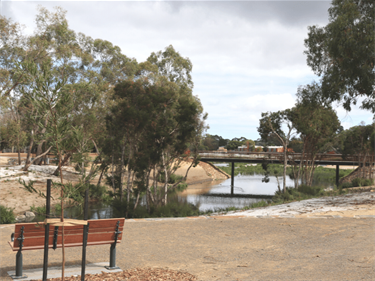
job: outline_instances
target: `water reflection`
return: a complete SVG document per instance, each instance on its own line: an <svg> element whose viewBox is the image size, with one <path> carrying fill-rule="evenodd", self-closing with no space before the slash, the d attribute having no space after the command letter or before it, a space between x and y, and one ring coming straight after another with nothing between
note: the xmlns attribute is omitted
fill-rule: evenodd
<svg viewBox="0 0 375 281"><path fill-rule="evenodd" d="M275 177L270 177L270 181L264 184L261 180L264 175L239 175L234 178L234 194L238 196L231 196L231 179L219 181L206 182L199 184L191 185L184 191L178 194L175 200L185 201L198 206L200 211L212 210L233 207L241 208L265 199L259 198L260 195L273 195L277 189L277 181ZM96 219L109 218L113 217L114 213L113 207L108 205L104 205L100 203L90 203L89 210L89 219ZM70 217L82 219L83 217L81 208L70 208L66 210L66 215ZM293 180L287 178L286 181L287 186L293 186L294 184ZM258 195L257 198L252 198L251 195ZM282 178L279 178L280 184L282 184Z"/></svg>

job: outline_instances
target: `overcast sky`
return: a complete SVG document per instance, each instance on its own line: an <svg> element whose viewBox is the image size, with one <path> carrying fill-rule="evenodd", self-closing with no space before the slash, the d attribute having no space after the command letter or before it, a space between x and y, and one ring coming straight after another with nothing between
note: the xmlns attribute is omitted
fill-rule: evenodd
<svg viewBox="0 0 375 281"><path fill-rule="evenodd" d="M1 1L1 14L27 26L25 31L32 33L35 26L34 21L38 5L44 6L51 10L56 6L60 6L67 10L67 18L71 29L92 37L107 40L120 47L126 56L135 58L139 62L145 61L151 53L162 50L170 44L184 57L189 57L193 64L194 94L199 97L208 116L209 134L220 135L226 138L243 137L254 139L259 137L257 130L261 112L282 110L293 107L298 86L307 84L318 79L306 64L304 40L307 36L307 27L313 25L325 26L328 22L328 10L331 1L208 1L204 2L178 1L159 2L153 1L80 1ZM345 129L357 125L363 120L367 125L372 122L372 114L355 107L348 113L340 107L335 107L341 122Z"/></svg>

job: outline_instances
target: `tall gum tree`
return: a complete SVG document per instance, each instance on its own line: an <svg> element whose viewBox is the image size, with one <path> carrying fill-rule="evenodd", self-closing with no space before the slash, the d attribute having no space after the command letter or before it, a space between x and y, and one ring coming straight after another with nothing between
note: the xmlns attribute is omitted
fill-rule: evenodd
<svg viewBox="0 0 375 281"><path fill-rule="evenodd" d="M299 88L297 94L297 102L293 112L294 112L292 121L300 137L303 141L303 147L298 172L295 180L298 181L303 169L304 179L306 184L311 186L316 165L316 160L318 160L318 153L323 152L328 149L327 147L333 140L341 129L341 125L336 113L331 106L326 100L322 94L321 86L316 82Z"/></svg>
<svg viewBox="0 0 375 281"><path fill-rule="evenodd" d="M322 87L323 94L332 101L341 101L345 109L351 111L351 105L356 104L359 97L364 98L361 108L375 112L375 50L374 46L375 42L375 3L371 0L333 0L332 5L329 9L329 22L325 27L311 26L309 28L308 37L305 41L307 59L307 63L317 75L321 77Z"/></svg>
<svg viewBox="0 0 375 281"><path fill-rule="evenodd" d="M288 158L288 147L290 140L295 133L294 125L292 121L293 117L293 110L287 109L283 111L262 113L259 126L257 129L263 141L267 141L270 135L274 135L283 147L283 167L284 165L283 174L283 189L284 195L286 192L286 170Z"/></svg>

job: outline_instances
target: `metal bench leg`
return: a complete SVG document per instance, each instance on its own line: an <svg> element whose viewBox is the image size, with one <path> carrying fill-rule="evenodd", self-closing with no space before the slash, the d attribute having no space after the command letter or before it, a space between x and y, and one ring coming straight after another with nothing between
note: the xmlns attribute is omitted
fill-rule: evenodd
<svg viewBox="0 0 375 281"><path fill-rule="evenodd" d="M120 268L116 266L116 243L112 243L114 244L111 244L110 251L110 264L109 266L105 266L106 269L111 270L118 269Z"/></svg>
<svg viewBox="0 0 375 281"><path fill-rule="evenodd" d="M16 255L16 270L15 275L13 275L9 276L13 279L20 279L27 278L27 275L23 275L23 258L22 251L19 250Z"/></svg>

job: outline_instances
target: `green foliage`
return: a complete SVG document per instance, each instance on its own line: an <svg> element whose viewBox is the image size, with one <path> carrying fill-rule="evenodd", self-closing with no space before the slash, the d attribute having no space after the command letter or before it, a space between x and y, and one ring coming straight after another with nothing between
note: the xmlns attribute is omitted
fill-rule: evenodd
<svg viewBox="0 0 375 281"><path fill-rule="evenodd" d="M207 134L203 137L201 147L198 149L203 150L216 150L220 147L225 147L228 143L231 140L222 138L221 136Z"/></svg>
<svg viewBox="0 0 375 281"><path fill-rule="evenodd" d="M253 208L266 207L269 205L269 204L270 203L264 200L261 200L261 201L254 203L250 205L252 209Z"/></svg>
<svg viewBox="0 0 375 281"><path fill-rule="evenodd" d="M333 0L332 5L329 10L329 23L324 27L310 26L308 36L305 40L307 63L317 75L321 76L323 94L331 101L342 101L345 109L351 111L351 105L356 103L359 98L363 96L362 108L370 110L375 114L375 106L374 93L375 77L374 73L375 57L374 41L375 35L375 6L373 1L347 0Z"/></svg>
<svg viewBox="0 0 375 281"><path fill-rule="evenodd" d="M277 191L275 192L275 196L272 198L273 202L278 202L278 203L287 201L304 200L325 195L324 188L325 187L317 186L313 186L313 187L306 185L301 185L296 189L292 187L287 187L286 190L287 192L285 193Z"/></svg>
<svg viewBox="0 0 375 281"><path fill-rule="evenodd" d="M188 201L181 199L176 200L172 200L164 206L151 206L151 212L149 213L145 205L140 205L133 211L134 202L130 202L130 204L127 218L146 218L169 217L178 217L197 216L201 214L199 207L187 202ZM121 202L119 199L115 199L112 204L114 208L114 216L124 216L127 209L127 205L126 201Z"/></svg>
<svg viewBox="0 0 375 281"><path fill-rule="evenodd" d="M353 184L350 182L346 182L342 184L341 183L341 188L345 189L343 188L349 188L353 187Z"/></svg>
<svg viewBox="0 0 375 281"><path fill-rule="evenodd" d="M373 179L354 178L351 182L351 185L354 187L360 187L369 186L373 185Z"/></svg>
<svg viewBox="0 0 375 281"><path fill-rule="evenodd" d="M315 170L312 183L314 184L312 185L325 185L328 183L332 185L336 183L336 170L331 168L325 168L320 166L315 169ZM339 178L342 178L350 174L353 170L354 169L340 169L339 172Z"/></svg>
<svg viewBox="0 0 375 281"><path fill-rule="evenodd" d="M46 213L46 206L37 206L37 207L33 205L34 206L30 206L30 211L35 213L37 215L45 215Z"/></svg>
<svg viewBox="0 0 375 281"><path fill-rule="evenodd" d="M89 196L91 200L95 200L102 201L105 203L110 201L111 199L108 193L107 188L106 186L100 185L90 184L89 187Z"/></svg>
<svg viewBox="0 0 375 281"><path fill-rule="evenodd" d="M183 176L172 174L168 177L168 182L169 184L173 184L183 179ZM159 175L158 181L164 183L165 181L165 174L164 172L160 172Z"/></svg>
<svg viewBox="0 0 375 281"><path fill-rule="evenodd" d="M259 121L259 126L257 129L260 136L263 141L267 143L269 139L273 136L277 141L279 145L284 145L284 143L288 143L291 137L291 133L294 128L292 122L293 110L287 109L283 111L262 113L261 116L262 117ZM288 129L284 131L282 127L284 123Z"/></svg>
<svg viewBox="0 0 375 281"><path fill-rule="evenodd" d="M13 211L14 209L6 207L2 205L0 205L0 224L10 224L15 222L16 220Z"/></svg>
<svg viewBox="0 0 375 281"><path fill-rule="evenodd" d="M89 200L102 201L106 202L110 201L106 186L92 184L86 183L79 183L72 185L74 184L69 183L64 185L64 197L66 198L73 199L73 204L83 206L84 202L85 192L88 187L89 189Z"/></svg>
<svg viewBox="0 0 375 281"><path fill-rule="evenodd" d="M241 141L240 141L233 140L229 141L226 147L229 150L237 150L237 148L243 144Z"/></svg>
<svg viewBox="0 0 375 281"><path fill-rule="evenodd" d="M303 147L303 141L299 139L293 138L292 139L290 142L288 147L292 149L294 151L292 152L298 153L302 153Z"/></svg>
<svg viewBox="0 0 375 281"><path fill-rule="evenodd" d="M354 126L342 132L343 136L342 141L342 153L344 159L349 156L353 156L364 155L370 152L374 149L371 142L371 137L374 133L374 124L365 126L365 125ZM360 161L362 159L357 159Z"/></svg>
<svg viewBox="0 0 375 281"><path fill-rule="evenodd" d="M33 183L34 185L35 181L31 181L31 180L27 183L23 180L19 179L18 182L22 185L24 189L31 193L35 193L41 197L44 198L46 198L46 195L42 192L40 190L36 190L33 186ZM52 195L51 198L53 199Z"/></svg>

